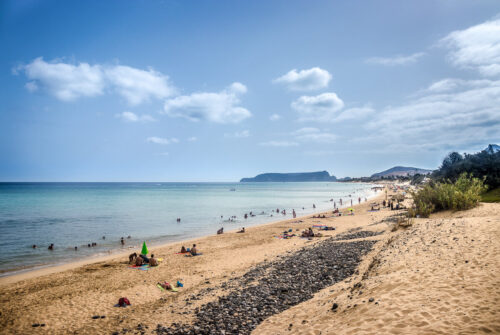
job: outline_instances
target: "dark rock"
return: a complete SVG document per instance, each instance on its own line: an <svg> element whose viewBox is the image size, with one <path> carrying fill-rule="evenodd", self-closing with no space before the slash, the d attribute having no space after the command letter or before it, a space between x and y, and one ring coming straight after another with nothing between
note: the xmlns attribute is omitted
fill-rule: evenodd
<svg viewBox="0 0 500 335"><path fill-rule="evenodd" d="M335 302L332 306L331 310L334 311L336 311L338 307L338 304L336 303Z"/></svg>

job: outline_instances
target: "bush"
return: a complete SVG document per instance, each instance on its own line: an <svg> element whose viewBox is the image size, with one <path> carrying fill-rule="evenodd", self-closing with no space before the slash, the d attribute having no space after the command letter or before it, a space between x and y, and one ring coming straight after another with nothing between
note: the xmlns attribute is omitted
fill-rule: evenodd
<svg viewBox="0 0 500 335"><path fill-rule="evenodd" d="M462 173L454 183L449 181L445 183L436 182L432 182L426 185L418 191L412 193L414 205L409 214L413 216L428 217L431 213L443 210L465 210L475 207L481 199L481 195L486 189L483 180L473 177L466 173Z"/></svg>

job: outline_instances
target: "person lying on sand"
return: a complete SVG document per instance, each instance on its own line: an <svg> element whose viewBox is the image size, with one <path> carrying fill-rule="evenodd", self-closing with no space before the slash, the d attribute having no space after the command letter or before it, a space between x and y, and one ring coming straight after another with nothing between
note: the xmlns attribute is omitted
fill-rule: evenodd
<svg viewBox="0 0 500 335"><path fill-rule="evenodd" d="M168 290L172 290L172 286L167 282L166 281L162 283L158 282L157 284L161 286L163 289Z"/></svg>
<svg viewBox="0 0 500 335"><path fill-rule="evenodd" d="M151 258L149 260L149 264L151 267L158 266L158 262L156 258L155 259L154 254L151 254Z"/></svg>
<svg viewBox="0 0 500 335"><path fill-rule="evenodd" d="M239 233L245 233L245 229L243 226L240 231L236 232Z"/></svg>
<svg viewBox="0 0 500 335"><path fill-rule="evenodd" d="M314 231L313 233L312 228L309 228L309 229L302 232L302 237L314 237Z"/></svg>
<svg viewBox="0 0 500 335"><path fill-rule="evenodd" d="M150 260L146 255L140 254L138 258L142 258L144 263L149 263Z"/></svg>

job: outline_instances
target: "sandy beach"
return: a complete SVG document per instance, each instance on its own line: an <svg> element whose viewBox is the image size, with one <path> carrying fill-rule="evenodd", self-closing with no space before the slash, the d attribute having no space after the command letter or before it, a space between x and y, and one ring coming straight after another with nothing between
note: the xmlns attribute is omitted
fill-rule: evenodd
<svg viewBox="0 0 500 335"><path fill-rule="evenodd" d="M127 334L176 333L170 326L174 323L188 326L193 322L199 325L200 311L212 309L221 299L260 285L256 279L267 281L272 273L279 280L279 272L271 272L278 264L291 264L294 257L328 248L346 249L352 243L365 243L368 250L359 263L352 263L356 270L338 270L343 276L333 276L309 296L299 296L300 303L289 302L291 307L277 312L251 326L254 334L373 334L377 333L404 334L471 334L500 332L500 309L496 303L500 297L500 258L500 204L482 204L477 208L464 212L437 214L428 219L415 219L410 227L397 227L397 213L384 208L377 212L370 212L370 202L383 200L381 193L378 198L355 207L355 215L335 217L328 211L325 219L306 217L286 220L249 228L245 234L228 232L195 240L203 256L191 257L176 254L182 245L190 246L191 242L182 242L151 248L150 252L163 259L159 266L146 271L129 268L127 255L116 255L88 263L77 263L30 272L0 279L0 333L5 334L44 333L49 334ZM295 237L287 239L277 238L285 229L297 234L314 224L324 224L337 228L311 240ZM161 281L174 283L179 279L185 285L176 292L161 291L155 284ZM120 297L127 297L133 305L127 308L114 307ZM203 329L191 328L188 333L203 333ZM249 310L257 314L256 306L249 306ZM314 281L304 286L315 286Z"/></svg>

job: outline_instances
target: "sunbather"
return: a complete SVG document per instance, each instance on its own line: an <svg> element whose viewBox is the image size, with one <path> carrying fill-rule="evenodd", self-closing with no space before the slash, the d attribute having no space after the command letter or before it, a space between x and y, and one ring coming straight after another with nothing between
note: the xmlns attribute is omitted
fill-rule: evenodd
<svg viewBox="0 0 500 335"><path fill-rule="evenodd" d="M182 246L180 252L181 253L187 253L187 251L185 247L186 246Z"/></svg>
<svg viewBox="0 0 500 335"><path fill-rule="evenodd" d="M196 244L193 244L192 249L191 247L190 252L192 256L196 256L197 254Z"/></svg>
<svg viewBox="0 0 500 335"><path fill-rule="evenodd" d="M129 264L130 264L134 263L137 257L137 253L133 252L135 253L130 254L129 257Z"/></svg>
<svg viewBox="0 0 500 335"><path fill-rule="evenodd" d="M151 258L149 260L149 264L151 267L158 266L158 262L156 258L154 258L154 254L151 254Z"/></svg>
<svg viewBox="0 0 500 335"><path fill-rule="evenodd" d="M245 233L245 229L243 226L240 231L236 232L239 233Z"/></svg>

